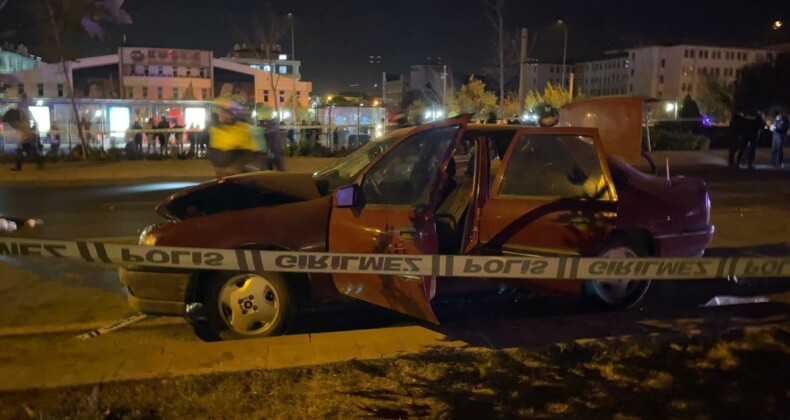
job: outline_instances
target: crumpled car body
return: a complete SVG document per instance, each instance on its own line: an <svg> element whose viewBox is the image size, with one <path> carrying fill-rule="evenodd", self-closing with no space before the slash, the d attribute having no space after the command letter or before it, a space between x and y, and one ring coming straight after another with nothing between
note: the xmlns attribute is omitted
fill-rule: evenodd
<svg viewBox="0 0 790 420"><path fill-rule="evenodd" d="M141 236L141 244L169 246L287 250L310 252L548 256L598 256L615 240L637 240L649 256L701 256L711 239L710 202L702 180L680 177L664 178L642 173L616 157L606 153L596 128L539 127L470 124L468 116L391 132L380 140L372 141L330 167L313 175L267 172L241 175L202 184L171 196L156 210L169 221L146 229ZM293 276L303 299L320 300L352 297L425 320L438 323L430 302L438 296L515 287L576 294L582 292L583 281L532 280L477 278L446 278L368 274L306 274ZM201 287L202 272L170 270L162 272L131 268L120 272L133 306L144 312L183 316Z"/></svg>

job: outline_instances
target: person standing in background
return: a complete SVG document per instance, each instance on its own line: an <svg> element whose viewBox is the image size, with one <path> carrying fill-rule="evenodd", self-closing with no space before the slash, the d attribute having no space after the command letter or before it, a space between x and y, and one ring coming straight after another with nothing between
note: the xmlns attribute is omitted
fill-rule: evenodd
<svg viewBox="0 0 790 420"><path fill-rule="evenodd" d="M776 168L782 168L784 155L783 150L785 141L786 141L788 130L788 122L786 117L778 110L775 114L774 121L771 126L771 130L773 133L771 147L771 164Z"/></svg>

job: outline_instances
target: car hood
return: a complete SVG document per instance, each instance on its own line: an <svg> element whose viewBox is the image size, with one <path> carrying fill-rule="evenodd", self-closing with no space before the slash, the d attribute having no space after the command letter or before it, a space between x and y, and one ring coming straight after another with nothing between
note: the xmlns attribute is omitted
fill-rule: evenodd
<svg viewBox="0 0 790 420"><path fill-rule="evenodd" d="M158 205L156 209L158 214L173 221L202 216L223 212L311 200L321 196L311 175L306 173L290 173L266 171L234 176L208 182L182 190L172 195Z"/></svg>

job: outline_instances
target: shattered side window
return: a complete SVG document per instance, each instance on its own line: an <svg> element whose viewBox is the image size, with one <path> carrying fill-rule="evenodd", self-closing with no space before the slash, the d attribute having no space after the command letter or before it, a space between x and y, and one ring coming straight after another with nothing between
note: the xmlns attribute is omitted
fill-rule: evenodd
<svg viewBox="0 0 790 420"><path fill-rule="evenodd" d="M366 204L407 205L414 206L427 201L428 193L435 182L442 160L452 143L459 126L433 129L416 134L400 143L379 161L366 175L362 185L362 195Z"/></svg>

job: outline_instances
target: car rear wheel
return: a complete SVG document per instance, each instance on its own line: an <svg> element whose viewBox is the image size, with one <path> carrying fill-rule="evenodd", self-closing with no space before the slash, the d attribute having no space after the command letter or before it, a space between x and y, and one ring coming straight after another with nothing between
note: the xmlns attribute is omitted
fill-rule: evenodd
<svg viewBox="0 0 790 420"><path fill-rule="evenodd" d="M591 297L596 304L606 307L622 308L632 306L641 300L649 288L650 280L616 279L618 280L590 280L585 283L585 291L587 296ZM646 248L640 241L619 239L609 243L600 254L599 258L637 258L648 255Z"/></svg>
<svg viewBox="0 0 790 420"><path fill-rule="evenodd" d="M279 273L230 273L213 278L203 301L208 321L208 325L215 338L226 340L243 338L275 336L284 333L292 321L295 313L295 302L284 276Z"/></svg>

